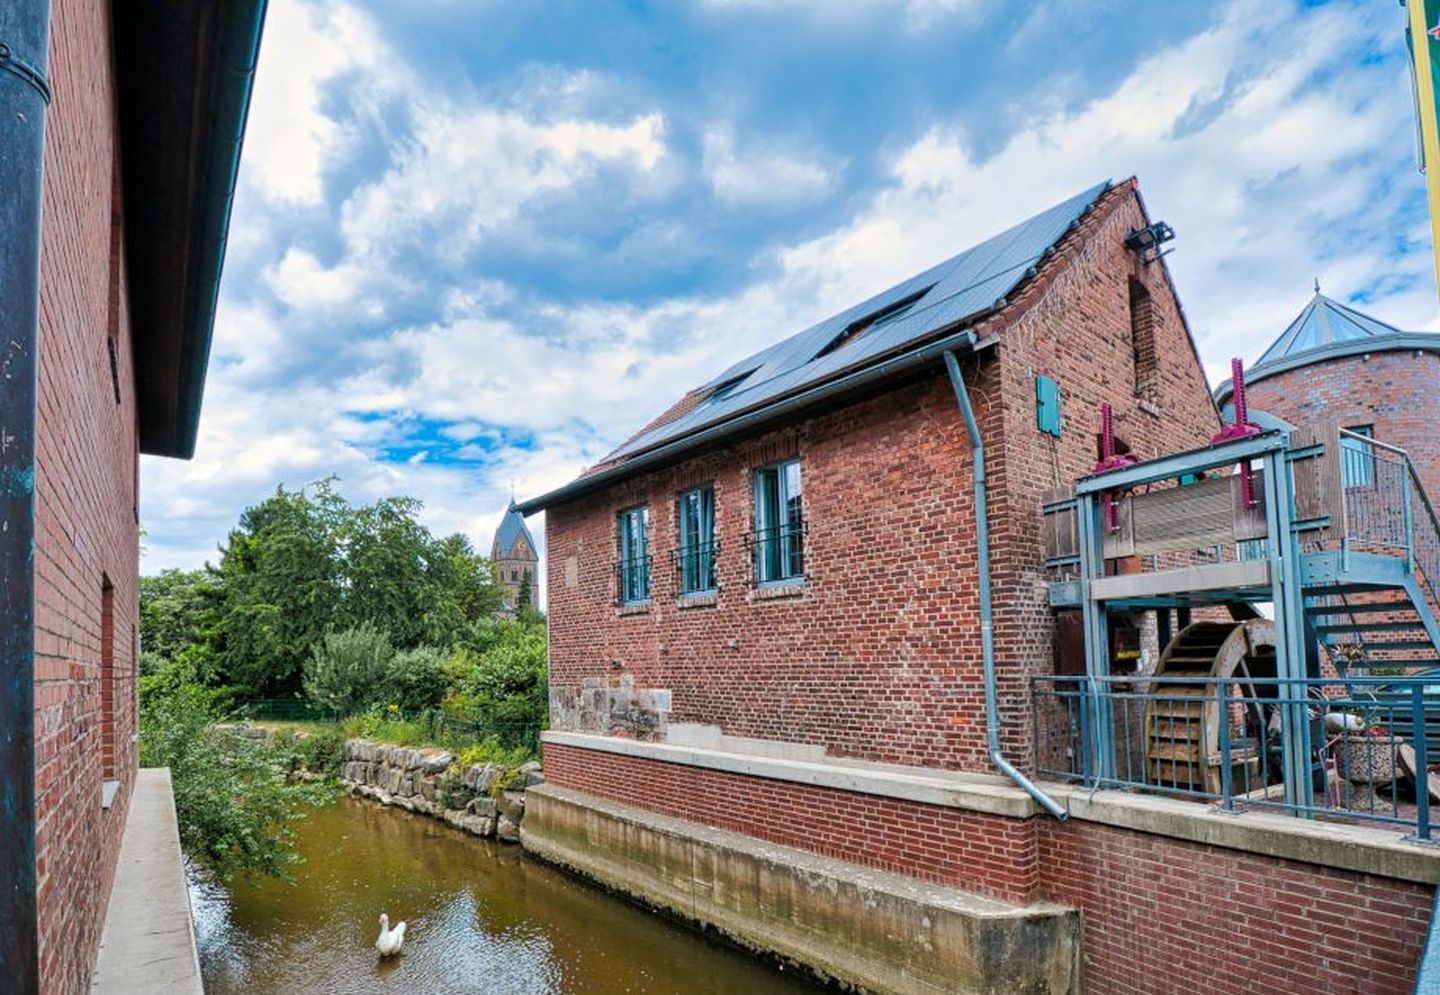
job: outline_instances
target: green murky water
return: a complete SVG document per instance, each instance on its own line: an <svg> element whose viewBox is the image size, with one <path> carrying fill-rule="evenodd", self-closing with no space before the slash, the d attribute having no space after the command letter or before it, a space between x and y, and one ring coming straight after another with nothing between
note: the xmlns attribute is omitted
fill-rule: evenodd
<svg viewBox="0 0 1440 995"><path fill-rule="evenodd" d="M330 807L313 811L301 828L300 849L308 861L298 869L296 886L275 882L219 886L195 881L191 888L204 982L210 995L321 992L480 993L794 993L816 991L800 979L605 894L522 855L519 848L477 840L433 820L346 797ZM403 954L382 963L373 948L381 911L409 923Z"/></svg>

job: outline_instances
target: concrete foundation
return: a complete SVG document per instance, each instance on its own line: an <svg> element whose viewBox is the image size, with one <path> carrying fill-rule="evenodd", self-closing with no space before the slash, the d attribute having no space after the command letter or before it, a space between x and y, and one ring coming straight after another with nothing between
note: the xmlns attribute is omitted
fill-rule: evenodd
<svg viewBox="0 0 1440 995"><path fill-rule="evenodd" d="M541 785L529 790L522 842L527 851L679 917L715 929L750 949L790 959L849 988L887 992L1064 993L1080 991L1080 913L1059 905L1039 904L1023 907L715 829L551 785Z"/></svg>

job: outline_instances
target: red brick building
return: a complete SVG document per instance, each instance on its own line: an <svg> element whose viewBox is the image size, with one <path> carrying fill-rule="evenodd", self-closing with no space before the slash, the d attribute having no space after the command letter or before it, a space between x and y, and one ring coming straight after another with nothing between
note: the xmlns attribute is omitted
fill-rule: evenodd
<svg viewBox="0 0 1440 995"><path fill-rule="evenodd" d="M0 770L3 774L4 839L0 844L0 957L7 991L88 991L136 767L138 464L140 452L188 459L193 451L230 205L264 4L261 0L231 0L210 4L18 0L0 8L0 160L0 307L7 324L0 411L0 570L4 673L0 693Z"/></svg>
<svg viewBox="0 0 1440 995"><path fill-rule="evenodd" d="M1098 459L1098 407L1112 404L1120 449L1146 459L1207 446L1222 424L1166 268L1147 243L1169 231L1152 224L1134 182L1095 187L725 371L684 397L578 480L520 506L546 512L552 730L545 734L546 785L531 790L524 839L531 851L767 951L862 987L914 991L1294 991L1403 991L1413 975L1440 866L1409 851L1346 862L1342 847L1307 851L1291 820L1248 815L1242 832L1198 805L1034 784L1031 678L1054 673L1057 640L1041 528L1046 494L1089 473ZM1324 915L1354 901L1382 912L1391 928L1335 954ZM1255 956L1273 922L1288 931Z"/></svg>

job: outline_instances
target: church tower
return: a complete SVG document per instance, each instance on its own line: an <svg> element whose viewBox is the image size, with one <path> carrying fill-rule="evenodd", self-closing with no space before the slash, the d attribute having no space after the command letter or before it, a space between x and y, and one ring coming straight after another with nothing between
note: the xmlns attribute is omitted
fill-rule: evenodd
<svg viewBox="0 0 1440 995"><path fill-rule="evenodd" d="M538 561L538 551L536 543L512 497L511 503L494 537L490 557L497 581L505 588L506 611L514 611L520 607L522 588L527 592L532 606L537 600L536 592Z"/></svg>

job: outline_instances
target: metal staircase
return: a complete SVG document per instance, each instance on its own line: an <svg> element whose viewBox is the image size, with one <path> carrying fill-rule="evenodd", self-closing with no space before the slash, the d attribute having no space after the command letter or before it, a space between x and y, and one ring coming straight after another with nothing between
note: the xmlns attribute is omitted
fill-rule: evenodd
<svg viewBox="0 0 1440 995"><path fill-rule="evenodd" d="M1412 675L1437 671L1437 698L1440 694L1440 603L1436 591L1440 581L1440 521L1415 468L1404 451L1355 433L1339 430L1342 488L1339 550L1313 551L1303 556L1302 572L1307 641L1321 648L1339 675ZM1430 750L1440 750L1440 727L1424 731ZM1408 738L1418 734L1411 724L1395 730ZM1400 698L1399 692L1375 691L1377 699Z"/></svg>

